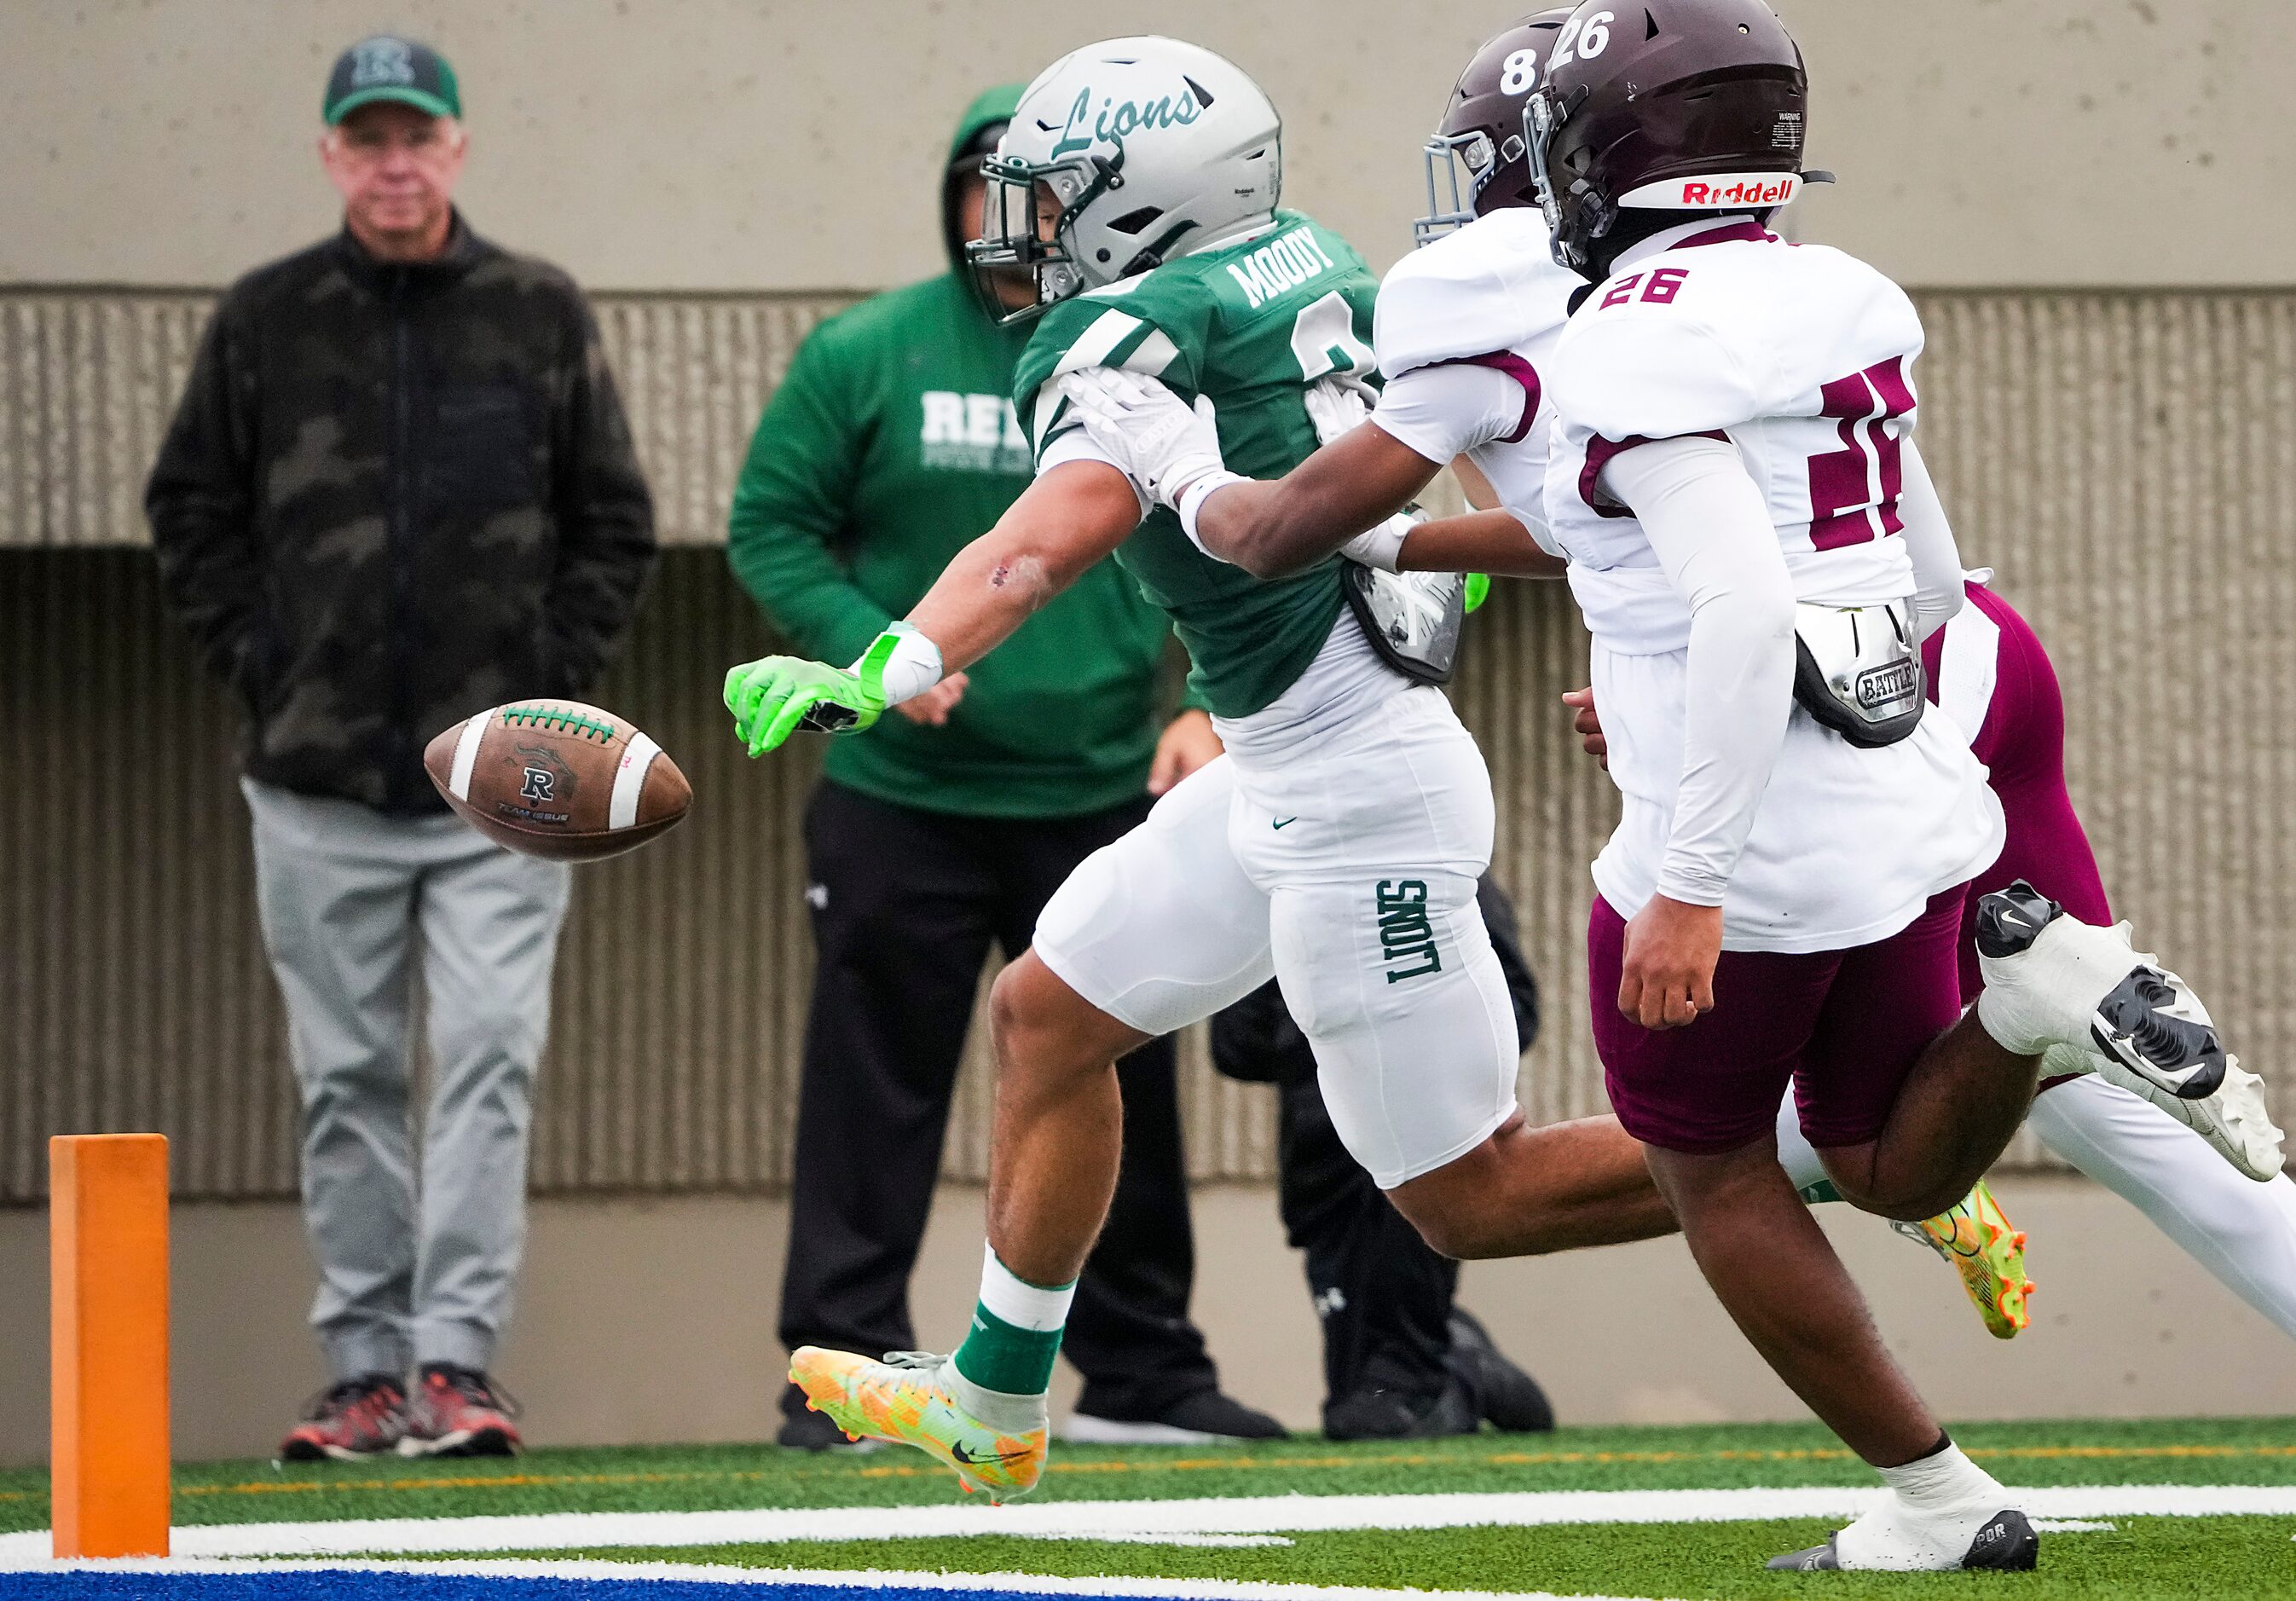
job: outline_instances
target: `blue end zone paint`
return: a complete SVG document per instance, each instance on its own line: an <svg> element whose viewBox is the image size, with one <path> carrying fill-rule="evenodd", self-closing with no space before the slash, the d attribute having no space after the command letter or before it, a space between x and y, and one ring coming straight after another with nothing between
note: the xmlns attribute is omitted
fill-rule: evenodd
<svg viewBox="0 0 2296 1601"><path fill-rule="evenodd" d="M673 1580L586 1580L346 1572L338 1570L271 1573L75 1572L52 1573L15 1572L0 1575L0 1593L12 1601L334 1601L350 1592L364 1601L1075 1601L1021 1590L855 1588L808 1584L728 1584Z"/></svg>

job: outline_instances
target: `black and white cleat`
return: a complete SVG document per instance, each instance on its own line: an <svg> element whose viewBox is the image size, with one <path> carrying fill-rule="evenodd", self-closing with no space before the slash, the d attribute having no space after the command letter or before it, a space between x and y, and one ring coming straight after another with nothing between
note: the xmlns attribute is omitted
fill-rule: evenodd
<svg viewBox="0 0 2296 1601"><path fill-rule="evenodd" d="M2176 974L2152 965L2149 956L2138 956L2143 965L2134 969L2098 1005L2090 1032L2099 1049L2136 1074L2180 1099L2198 1101L2217 1094L2226 1080L2228 1058L2203 1003Z"/></svg>
<svg viewBox="0 0 2296 1601"><path fill-rule="evenodd" d="M1889 1560L1893 1553L1877 1553L1874 1560L1845 1564L1839 1548L1839 1535L1824 1544L1774 1557L1765 1565L1771 1571L1806 1572L1858 1571L2034 1571L2038 1564L2039 1536L2023 1513L2006 1508L1995 1515L1980 1528L1958 1562L1920 1561L1908 1553L1903 1562Z"/></svg>
<svg viewBox="0 0 2296 1601"><path fill-rule="evenodd" d="M2095 1049L2140 1080L2172 1096L2199 1101L2215 1094L2226 1079L2227 1057L2204 1005L2184 981L2132 946L2127 923L2103 928L2083 923L2021 880L1980 900L1975 941L1987 987L1978 1004L1985 1027L1997 1041L2015 1053L2038 1055L2058 1045Z"/></svg>

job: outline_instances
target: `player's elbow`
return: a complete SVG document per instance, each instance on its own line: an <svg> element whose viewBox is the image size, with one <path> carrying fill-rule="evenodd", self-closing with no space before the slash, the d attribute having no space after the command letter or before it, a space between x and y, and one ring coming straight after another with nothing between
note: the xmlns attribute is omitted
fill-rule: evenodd
<svg viewBox="0 0 2296 1601"><path fill-rule="evenodd" d="M1287 556L1282 550L1265 544L1244 544L1236 547L1233 554L1225 558L1257 579L1266 580L1283 578L1299 570L1306 563Z"/></svg>

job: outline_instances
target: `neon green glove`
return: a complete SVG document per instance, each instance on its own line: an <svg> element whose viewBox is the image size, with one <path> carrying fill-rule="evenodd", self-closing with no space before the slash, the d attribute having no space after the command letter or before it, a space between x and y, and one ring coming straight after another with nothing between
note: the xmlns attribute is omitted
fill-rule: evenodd
<svg viewBox="0 0 2296 1601"><path fill-rule="evenodd" d="M1472 572L1464 575L1464 612L1471 614L1485 603L1491 587L1489 575Z"/></svg>
<svg viewBox="0 0 2296 1601"><path fill-rule="evenodd" d="M723 697L752 759L780 745L798 729L833 734L857 733L873 726L889 704L922 692L942 677L941 658L931 641L906 624L896 622L877 637L849 669L787 655L769 657L729 669Z"/></svg>
<svg viewBox="0 0 2296 1601"><path fill-rule="evenodd" d="M796 657L771 656L730 669L725 684L724 702L735 719L737 735L752 758L780 746L797 729L832 733L858 732L873 725L886 705L881 691L855 671Z"/></svg>

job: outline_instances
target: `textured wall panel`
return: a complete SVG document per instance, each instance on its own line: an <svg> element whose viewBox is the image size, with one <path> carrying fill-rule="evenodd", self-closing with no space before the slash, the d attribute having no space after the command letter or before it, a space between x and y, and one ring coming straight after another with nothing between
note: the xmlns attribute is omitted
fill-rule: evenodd
<svg viewBox="0 0 2296 1601"><path fill-rule="evenodd" d="M201 292L0 291L0 546L142 544L149 539L140 507L144 483L189 370L213 298ZM600 296L594 304L657 505L660 534L668 544L722 544L731 490L760 409L807 331L847 301L841 297Z"/></svg>
<svg viewBox="0 0 2296 1601"><path fill-rule="evenodd" d="M233 710L223 693L201 680L180 634L161 611L149 554L135 550L0 551L0 760L12 780L0 789L0 1203L42 1196L48 1133L156 1128L172 1136L177 1193L226 1198L293 1193L293 1103L276 1000L256 927L244 809L233 777ZM545 1191L764 1189L785 1183L809 954L800 825L813 753L750 763L734 740L718 700L725 666L771 643L717 552L685 549L669 555L624 658L598 694L673 750L696 790L694 819L639 855L582 869L558 970L552 1041L538 1099L533 1179ZM1182 1049L1193 1167L1207 1178L1263 1175L1274 1128L1266 1092L1214 1079L1194 1035ZM976 1030L947 1157L953 1177L985 1177L989 1079Z"/></svg>
<svg viewBox="0 0 2296 1601"><path fill-rule="evenodd" d="M2296 473L2296 295L1955 295L1928 296L1923 443L1952 505L1969 560L1991 562L2050 644L2067 686L2071 783L2120 904L2204 992L2267 1075L2296 1048L2296 749L2277 712L2296 698L2296 519L2285 498ZM273 994L254 933L242 809L231 783L231 713L160 612L148 557L135 549L0 551L0 1200L36 1197L52 1130L159 1126L176 1137L178 1189L225 1197L291 1191L291 1110ZM783 1180L808 955L798 824L807 776L800 762L742 760L715 708L724 664L764 646L765 634L712 552L693 548L669 558L628 652L600 696L665 739L696 783L696 820L640 857L586 870L566 945L537 1131L536 1183L550 1190L765 1188ZM1548 1028L1526 1063L1525 1104L1541 1120L1600 1110L1580 955L1589 858L1613 816L1607 782L1575 752L1553 697L1584 677L1585 639L1560 588L1505 585L1478 622L1457 692L1502 795L1497 859L1546 989ZM131 546L141 541L139 486L197 335L196 296L0 292L0 546ZM826 300L602 297L598 308L672 539L711 542L757 408ZM1274 1125L1266 1093L1210 1079L1195 1040L1184 1052L1193 1168L1208 1178L1265 1175ZM947 1160L953 1175L984 1170L988 1081L969 1062Z"/></svg>

